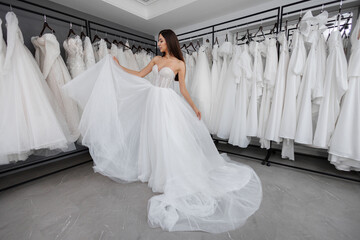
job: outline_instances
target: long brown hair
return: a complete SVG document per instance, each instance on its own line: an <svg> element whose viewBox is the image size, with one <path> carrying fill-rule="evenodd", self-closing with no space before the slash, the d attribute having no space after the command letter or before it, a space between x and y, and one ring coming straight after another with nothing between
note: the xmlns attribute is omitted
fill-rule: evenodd
<svg viewBox="0 0 360 240"><path fill-rule="evenodd" d="M177 37L175 33L170 29L165 29L161 31L160 30L159 35L161 34L165 39L168 50L170 55L172 55L178 59L184 62L184 58L180 48L180 45ZM176 81L178 81L178 73L175 78ZM162 56L166 56L164 52Z"/></svg>

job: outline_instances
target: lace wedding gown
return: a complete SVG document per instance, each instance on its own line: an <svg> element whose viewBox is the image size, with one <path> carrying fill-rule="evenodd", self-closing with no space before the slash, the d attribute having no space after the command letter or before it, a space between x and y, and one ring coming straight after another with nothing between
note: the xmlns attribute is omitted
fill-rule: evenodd
<svg viewBox="0 0 360 240"><path fill-rule="evenodd" d="M68 82L71 81L71 77L67 68L60 54L60 48L59 43L56 38L54 34L47 33L39 37L32 37L31 39L32 43L35 48L35 58L46 80L48 85L52 92L65 118L70 131L72 141L74 142L78 139L79 135L78 128L79 118L80 120L78 109L76 103L61 91L61 87Z"/></svg>
<svg viewBox="0 0 360 240"><path fill-rule="evenodd" d="M83 53L83 49L82 42L79 36L75 36L74 38L69 38L64 41L63 44L66 54L66 63L72 78L74 78L83 72L86 68L84 61Z"/></svg>
<svg viewBox="0 0 360 240"><path fill-rule="evenodd" d="M175 75L172 69L168 67L160 69L154 64L152 71L155 77L153 85L147 80L127 73L117 66L111 57L107 56L92 68L66 85L63 89L84 108L80 126L84 146L88 146L95 165L94 170L116 181L138 181L147 182L154 192L163 193L152 197L148 203L148 222L150 226L170 231L204 231L216 233L232 230L244 224L247 218L258 209L262 198L261 182L255 172L248 166L232 161L225 155L219 154L203 121L197 119L196 115L187 102L172 90Z"/></svg>

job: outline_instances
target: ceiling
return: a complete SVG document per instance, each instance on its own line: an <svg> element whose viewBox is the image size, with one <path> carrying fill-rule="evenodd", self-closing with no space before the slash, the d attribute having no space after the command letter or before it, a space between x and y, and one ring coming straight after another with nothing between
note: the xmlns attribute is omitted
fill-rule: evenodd
<svg viewBox="0 0 360 240"><path fill-rule="evenodd" d="M261 0L172 0L86 0L49 0L51 1L116 23L152 35L156 35L161 30L166 28L177 29L205 21L211 19L256 6L265 2ZM148 5L139 2L141 1L148 2Z"/></svg>

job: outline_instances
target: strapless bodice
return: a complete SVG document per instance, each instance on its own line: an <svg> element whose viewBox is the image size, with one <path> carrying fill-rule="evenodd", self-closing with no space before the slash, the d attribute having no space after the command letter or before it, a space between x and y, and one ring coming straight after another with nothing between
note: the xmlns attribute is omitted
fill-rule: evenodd
<svg viewBox="0 0 360 240"><path fill-rule="evenodd" d="M159 66L155 64L152 69L152 70L154 74L154 79L153 84L156 86L164 88L173 88L174 82L175 74L172 69L168 67L164 67L159 70L158 67Z"/></svg>

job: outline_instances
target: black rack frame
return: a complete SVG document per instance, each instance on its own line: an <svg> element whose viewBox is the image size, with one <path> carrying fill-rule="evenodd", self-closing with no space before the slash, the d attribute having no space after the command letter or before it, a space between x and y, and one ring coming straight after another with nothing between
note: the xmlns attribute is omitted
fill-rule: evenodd
<svg viewBox="0 0 360 240"><path fill-rule="evenodd" d="M89 37L92 38L91 30L95 31L121 38L122 38L133 41L143 44L145 44L155 48L155 54L157 54L157 41L156 41L153 39L148 38L139 36L140 35L135 34L122 30L111 27L98 23L92 21L88 21L89 27ZM104 28L111 29L109 30L120 32L129 35L146 40L151 42L153 43L145 42L132 38L124 36L110 32L104 31L97 28L90 26L92 25L96 25L102 27L100 28Z"/></svg>
<svg viewBox="0 0 360 240"><path fill-rule="evenodd" d="M293 6L303 3L312 1L310 0L304 0L296 2L277 7L259 12L242 17L201 28L178 34L176 36L181 36L199 32L207 29L212 27L212 31L199 34L194 34L194 36L180 39L178 40L181 41L195 39L201 36L212 34L212 45L214 45L214 34L217 32L223 31L242 26L255 23L277 17L277 26L276 33L280 32L282 28L282 24L284 17L284 9ZM275 153L282 150L280 149L272 148L272 140L270 143L270 147L267 151L265 158L260 158L252 156L223 150L219 150L219 151L228 153L243 157L249 158L261 161L262 165L270 166L273 164L295 169L318 174L322 175L329 176L340 179L352 181L360 183L360 179L355 179L347 177L337 175L326 172L318 171L312 169L300 167L273 161L270 161L270 157ZM277 16L273 16L260 19L246 23L240 24L233 26L215 30L215 27L244 19L265 13L275 10L279 10ZM293 11L287 12L285 18L292 14L316 8L323 7L333 4L341 2L340 0L336 0L314 5L305 8L299 9ZM324 157L310 154L306 154L298 152L296 152L293 154L303 156L314 157L322 159L327 159L327 157ZM212 137L215 144L222 142L228 143L225 139L220 139L213 136ZM259 148L261 146L249 144L250 147L255 147ZM347 0L343 0L344 3Z"/></svg>

